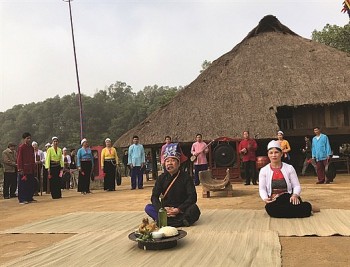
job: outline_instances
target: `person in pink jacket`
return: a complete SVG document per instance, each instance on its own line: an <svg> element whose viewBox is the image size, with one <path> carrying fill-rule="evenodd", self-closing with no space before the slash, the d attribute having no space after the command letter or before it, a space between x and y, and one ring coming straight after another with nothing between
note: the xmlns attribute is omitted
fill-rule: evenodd
<svg viewBox="0 0 350 267"><path fill-rule="evenodd" d="M197 133L196 137L196 141L192 146L191 150L191 154L197 158L194 162L194 167L195 171L194 176L194 183L196 186L200 184L199 177L199 171L203 171L208 169L208 164L206 155L209 151L209 150L206 143L202 140L202 135Z"/></svg>
<svg viewBox="0 0 350 267"><path fill-rule="evenodd" d="M267 212L271 217L282 218L300 218L312 216L312 211L316 212L320 210L318 208L314 207L308 202L303 202L300 197L301 191L301 187L294 167L282 161L282 157L283 153L279 142L274 140L269 143L267 148L270 161L270 163L261 169L259 175L259 193L262 200L266 203L265 208Z"/></svg>

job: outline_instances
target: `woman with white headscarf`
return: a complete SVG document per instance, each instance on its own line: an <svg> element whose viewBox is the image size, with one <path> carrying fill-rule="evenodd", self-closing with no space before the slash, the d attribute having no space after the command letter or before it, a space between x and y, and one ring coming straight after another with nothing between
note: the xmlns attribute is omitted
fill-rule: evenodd
<svg viewBox="0 0 350 267"><path fill-rule="evenodd" d="M101 167L105 175L104 178L104 190L107 191L115 191L115 184L116 166L118 162L118 158L116 149L112 146L111 139L106 137L105 141L106 147L102 149L101 154Z"/></svg>
<svg viewBox="0 0 350 267"><path fill-rule="evenodd" d="M93 168L94 163L93 161L94 159L86 138L85 138L81 140L81 142L82 147L78 150L77 155L77 160L76 164L79 171L78 186L78 192L80 192L85 195L85 194L90 193L90 180Z"/></svg>
<svg viewBox="0 0 350 267"><path fill-rule="evenodd" d="M271 217L282 218L300 218L312 216L312 211L316 212L320 210L313 206L308 202L303 202L300 197L301 191L301 187L294 167L282 161L283 152L280 143L274 140L269 143L267 148L268 152L267 153L270 160L270 163L261 169L259 175L259 193L262 200L266 203L265 208L267 212Z"/></svg>

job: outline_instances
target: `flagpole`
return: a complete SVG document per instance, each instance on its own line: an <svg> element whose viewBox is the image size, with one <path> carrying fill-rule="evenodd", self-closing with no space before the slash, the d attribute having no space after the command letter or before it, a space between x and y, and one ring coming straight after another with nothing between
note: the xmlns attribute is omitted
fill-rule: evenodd
<svg viewBox="0 0 350 267"><path fill-rule="evenodd" d="M82 103L80 86L79 77L77 60L75 42L73 26L73 23L71 7L71 1L74 1L72 0L63 0L64 2L68 2L69 6L70 19L71 29L72 39L74 56L75 66L76 77L78 90L78 99L79 105L80 123L80 140L84 139L83 138L83 114Z"/></svg>

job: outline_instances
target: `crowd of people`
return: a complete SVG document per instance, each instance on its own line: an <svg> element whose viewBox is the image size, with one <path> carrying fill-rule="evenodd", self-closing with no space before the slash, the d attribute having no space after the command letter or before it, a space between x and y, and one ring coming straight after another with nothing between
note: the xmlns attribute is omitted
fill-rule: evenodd
<svg viewBox="0 0 350 267"><path fill-rule="evenodd" d="M68 189L77 187L77 191L84 195L90 193L90 182L93 178L94 163L94 156L86 138L81 140L81 146L76 153L75 149L71 149L69 154L67 148L60 149L58 136L52 137L52 142L45 145L45 151L39 150L37 142L32 142L30 132L22 135L23 141L16 152L16 144L10 142L7 149L2 154L2 160L4 167L4 199L17 197L20 204L27 204L36 201L33 197L43 190L51 194L53 200L62 198L62 189ZM276 140L269 142L267 149L267 153L270 163L261 169L258 176L256 165L256 153L258 146L256 140L250 137L249 131L244 131L238 148L244 172L245 185L259 185L259 192L260 196L266 204L265 208L268 214L273 217L306 217L318 210L309 203L302 201L300 197L301 187L295 169L290 163L290 154L291 148L282 131L278 131ZM196 204L197 198L195 186L200 185L199 172L208 169L207 155L209 151L208 146L203 140L202 134L197 133L190 151L194 169L193 178L186 172L180 169L180 165L188 159L183 153L178 143L172 143L171 136L166 136L160 152L160 164L164 171L156 181L151 195L151 204L146 205L145 212L156 221L161 197L167 213L169 225L178 226L190 226L200 217L200 210ZM315 168L318 178L317 184L329 183L325 175L325 169L331 156L331 150L328 137L320 132L320 127L315 127L312 142L308 136L305 137L305 145L301 151L306 155L301 174L304 175L309 163ZM140 144L139 137L135 135L132 139L133 143L123 154L122 161L125 170L124 175L131 175L131 190L143 189L143 173L150 170L151 153L146 155L144 147ZM115 191L116 185L116 175L119 160L117 150L112 145L111 138L105 138L105 147L101 150L100 164L103 174L105 191Z"/></svg>

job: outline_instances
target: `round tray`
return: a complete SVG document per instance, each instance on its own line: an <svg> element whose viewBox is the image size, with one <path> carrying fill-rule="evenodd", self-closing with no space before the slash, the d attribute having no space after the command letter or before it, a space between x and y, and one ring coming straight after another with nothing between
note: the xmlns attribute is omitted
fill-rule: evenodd
<svg viewBox="0 0 350 267"><path fill-rule="evenodd" d="M172 237L168 237L151 241L142 241L136 240L137 238L135 232L129 234L129 239L133 241L138 242L138 246L140 249L147 250L160 250L172 248L176 246L177 244L177 240L181 239L187 235L187 232L183 230L178 230L179 234L175 236Z"/></svg>

